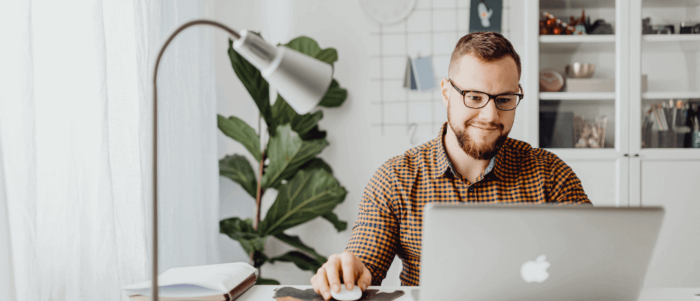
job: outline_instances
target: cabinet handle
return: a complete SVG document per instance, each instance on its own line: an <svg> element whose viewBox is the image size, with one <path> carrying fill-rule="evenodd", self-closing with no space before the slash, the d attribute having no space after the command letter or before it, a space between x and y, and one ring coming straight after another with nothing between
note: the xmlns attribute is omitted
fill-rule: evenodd
<svg viewBox="0 0 700 301"><path fill-rule="evenodd" d="M639 157L639 154L634 154L634 157Z"/></svg>
<svg viewBox="0 0 700 301"><path fill-rule="evenodd" d="M623 156L625 157L629 157L629 154L625 153Z"/></svg>

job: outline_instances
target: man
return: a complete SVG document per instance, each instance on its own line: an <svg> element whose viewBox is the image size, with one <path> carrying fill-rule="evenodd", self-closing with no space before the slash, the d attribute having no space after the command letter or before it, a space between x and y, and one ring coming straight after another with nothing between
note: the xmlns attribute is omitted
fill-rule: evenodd
<svg viewBox="0 0 700 301"><path fill-rule="evenodd" d="M535 204L547 203L566 204L590 204L579 180L571 169L554 154L507 137L513 125L516 108L523 96L522 88L519 84L521 69L520 59L509 41L499 34L481 32L467 35L461 38L453 51L448 72L449 78L441 80L441 97L447 110L448 122L443 125L437 138L407 151L402 155L390 159L379 168L365 189L352 235L344 253L332 255L311 280L314 289L326 299L330 299L330 289L338 293L342 281L348 290L357 285L364 291L369 285L380 285L395 255L402 259L403 269L400 278L403 285L419 285L422 220L422 209L428 203L486 203Z"/></svg>

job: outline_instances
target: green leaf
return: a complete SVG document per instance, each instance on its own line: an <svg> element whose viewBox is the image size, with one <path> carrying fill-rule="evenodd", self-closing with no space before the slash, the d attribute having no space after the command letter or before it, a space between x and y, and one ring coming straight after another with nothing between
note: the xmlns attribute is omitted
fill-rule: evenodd
<svg viewBox="0 0 700 301"><path fill-rule="evenodd" d="M318 125L311 130L305 134L306 135L300 136L303 140L309 140L324 139L327 135L328 134L324 131L320 131L318 127Z"/></svg>
<svg viewBox="0 0 700 301"><path fill-rule="evenodd" d="M329 64L333 65L334 62L338 60L338 54L336 49L332 48L326 48L317 53L314 57L319 60L323 61Z"/></svg>
<svg viewBox="0 0 700 301"><path fill-rule="evenodd" d="M288 43L284 45L289 48L305 54L309 56L314 57L321 51L321 49L316 41L308 37L304 36L300 36L292 40Z"/></svg>
<svg viewBox="0 0 700 301"><path fill-rule="evenodd" d="M325 214L322 217L332 223L338 232L339 232L343 231L347 229L347 222L342 221L338 218L336 214L332 212Z"/></svg>
<svg viewBox="0 0 700 301"><path fill-rule="evenodd" d="M325 161L320 158L314 158L309 161L300 167L300 169L305 170L322 169L326 171L331 174L333 173L332 169Z"/></svg>
<svg viewBox="0 0 700 301"><path fill-rule="evenodd" d="M243 156L235 154L232 156L227 156L219 161L219 171L220 175L226 177L239 184L254 200L257 194L257 183L256 176L248 160Z"/></svg>
<svg viewBox="0 0 700 301"><path fill-rule="evenodd" d="M303 270L311 271L315 271L319 269L325 262L320 262L315 259L308 256L307 255L297 251L291 251L287 253L277 257L272 258L268 261L272 263L276 261L291 262L295 264L299 268Z"/></svg>
<svg viewBox="0 0 700 301"><path fill-rule="evenodd" d="M314 257L318 261L325 263L327 260L327 258L319 254L312 248L303 243L298 236L291 236L284 233L279 233L273 236L287 244L294 247L299 249L309 254Z"/></svg>
<svg viewBox="0 0 700 301"><path fill-rule="evenodd" d="M279 192L276 199L259 226L259 232L263 235L275 235L281 233L287 229L309 221L317 217L331 212L335 206L343 201L347 192L332 175L325 171L320 169L307 171L299 170L296 174L288 183L280 185L278 189Z"/></svg>
<svg viewBox="0 0 700 301"><path fill-rule="evenodd" d="M218 128L227 136L241 143L253 156L257 161L261 161L262 155L260 149L260 140L255 130L238 117L231 116L227 119L221 115L217 115Z"/></svg>
<svg viewBox="0 0 700 301"><path fill-rule="evenodd" d="M261 278L257 278L256 285L280 285L280 282L276 280L272 279Z"/></svg>
<svg viewBox="0 0 700 301"><path fill-rule="evenodd" d="M269 83L262 77L261 72L234 50L232 46L233 41L229 39L229 43L228 54L234 71L249 93L258 107L261 115L267 123L271 118L271 109L269 95Z"/></svg>
<svg viewBox="0 0 700 301"><path fill-rule="evenodd" d="M287 179L296 173L300 167L320 153L329 143L324 139L309 140L303 141L297 133L292 130L290 125L282 125L277 127L276 135L271 137L268 146L268 156L270 162L262 178L262 186L264 190L271 187L277 188L283 179Z"/></svg>
<svg viewBox="0 0 700 301"><path fill-rule="evenodd" d="M299 134L302 138L302 140L307 140L302 137L304 137L317 126L318 121L323 118L323 111L318 111L301 115L297 114L279 94L272 108L272 115L273 117L270 123L271 127L269 128L270 132L270 136L275 136L277 126L285 124L291 124L293 130Z"/></svg>
<svg viewBox="0 0 700 301"><path fill-rule="evenodd" d="M347 98L347 90L340 87L338 82L334 79L333 79L330 86L328 90L318 105L325 107L332 108L341 106Z"/></svg>
<svg viewBox="0 0 700 301"><path fill-rule="evenodd" d="M220 233L223 233L227 235L231 238L239 242L248 255L253 252L263 252L266 237L259 235L257 231L254 230L251 219L242 220L236 216L231 218L225 219L220 221Z"/></svg>

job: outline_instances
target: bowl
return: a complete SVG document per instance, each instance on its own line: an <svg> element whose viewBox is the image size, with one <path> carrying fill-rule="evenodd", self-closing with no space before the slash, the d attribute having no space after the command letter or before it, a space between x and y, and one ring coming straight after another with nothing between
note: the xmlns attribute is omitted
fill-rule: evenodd
<svg viewBox="0 0 700 301"><path fill-rule="evenodd" d="M565 69L567 77L572 78L591 78L595 70L595 64L581 63L576 62L571 65L566 65Z"/></svg>

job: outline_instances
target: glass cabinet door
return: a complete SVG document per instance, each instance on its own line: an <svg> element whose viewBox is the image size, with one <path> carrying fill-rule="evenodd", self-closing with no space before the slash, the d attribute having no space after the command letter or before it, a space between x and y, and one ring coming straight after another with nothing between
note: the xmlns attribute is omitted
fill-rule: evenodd
<svg viewBox="0 0 700 301"><path fill-rule="evenodd" d="M616 1L569 1L541 0L539 9L540 19L539 54L539 147L551 149L614 149L616 145L616 100L616 79L618 72L616 65Z"/></svg>

